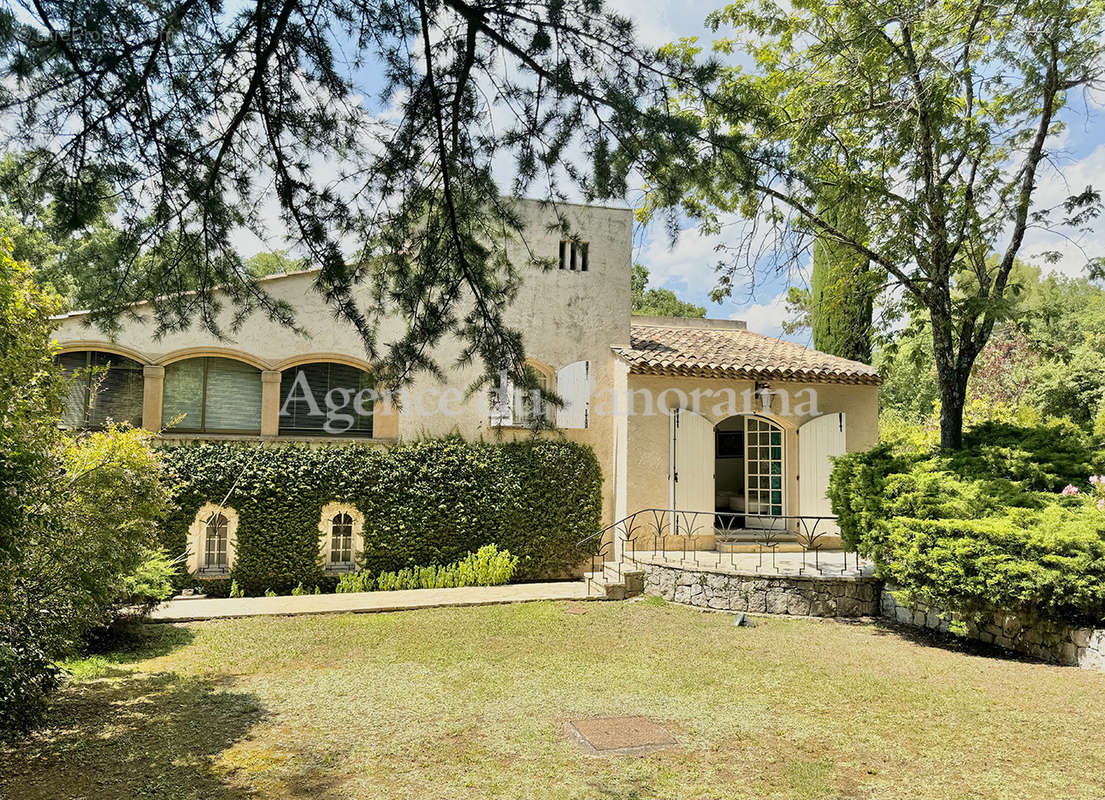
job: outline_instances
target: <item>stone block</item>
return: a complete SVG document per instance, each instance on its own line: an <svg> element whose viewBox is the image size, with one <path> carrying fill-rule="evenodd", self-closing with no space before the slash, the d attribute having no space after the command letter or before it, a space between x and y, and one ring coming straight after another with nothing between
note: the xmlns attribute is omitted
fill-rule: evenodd
<svg viewBox="0 0 1105 800"><path fill-rule="evenodd" d="M862 606L859 601L854 598L845 597L837 599L837 615L843 617L854 617L862 615Z"/></svg>
<svg viewBox="0 0 1105 800"><path fill-rule="evenodd" d="M767 592L766 597L766 609L767 613L776 614L786 614L789 603L789 598L786 591L778 589L772 589Z"/></svg>
<svg viewBox="0 0 1105 800"><path fill-rule="evenodd" d="M1088 628L1073 628L1070 632L1070 640L1076 647L1085 648L1089 646L1093 632L1093 630Z"/></svg>
<svg viewBox="0 0 1105 800"><path fill-rule="evenodd" d="M788 600L787 609L788 614L799 616L809 616L811 608L811 601L806 597L799 594L791 594Z"/></svg>
<svg viewBox="0 0 1105 800"><path fill-rule="evenodd" d="M1066 642L1059 648L1058 653L1061 660L1060 663L1067 665L1075 665L1079 664L1078 649L1072 642Z"/></svg>

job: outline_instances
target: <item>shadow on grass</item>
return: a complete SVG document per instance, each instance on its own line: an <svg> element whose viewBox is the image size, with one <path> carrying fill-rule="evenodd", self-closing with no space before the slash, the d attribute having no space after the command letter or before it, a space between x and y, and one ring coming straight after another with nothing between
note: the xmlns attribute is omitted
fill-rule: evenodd
<svg viewBox="0 0 1105 800"><path fill-rule="evenodd" d="M227 679L182 678L171 674L137 674L118 679L97 680L63 689L51 708L50 727L9 748L0 749L0 784L9 792L5 796L27 800L87 797L107 800L135 798L229 800L251 796L247 790L230 785L211 767L215 756L243 738L265 713L255 696L226 689Z"/></svg>
<svg viewBox="0 0 1105 800"><path fill-rule="evenodd" d="M105 677L120 677L131 673L119 667L147 659L165 656L191 643L195 635L186 627L171 625L136 624L104 632L94 639L83 656L62 663L63 669L70 678L78 680L88 680Z"/></svg>
<svg viewBox="0 0 1105 800"><path fill-rule="evenodd" d="M998 646L948 632L908 625L884 619L880 619L873 624L876 635L897 637L922 646L938 648L946 651L1008 661L1039 664L1044 662L1039 659L1014 651L1007 650Z"/></svg>

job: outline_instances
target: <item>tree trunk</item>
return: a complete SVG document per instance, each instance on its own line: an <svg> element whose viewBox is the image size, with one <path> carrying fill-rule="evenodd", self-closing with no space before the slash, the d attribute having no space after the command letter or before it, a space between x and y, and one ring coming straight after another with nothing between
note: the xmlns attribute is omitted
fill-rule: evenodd
<svg viewBox="0 0 1105 800"><path fill-rule="evenodd" d="M942 378L940 382L941 407L940 416L940 445L942 449L952 450L962 448L963 442L963 416L966 393L966 380L960 381L955 374L950 386Z"/></svg>
<svg viewBox="0 0 1105 800"><path fill-rule="evenodd" d="M974 358L964 358L965 352L956 352L950 310L950 297L947 303L934 303L930 309L935 361L941 402L940 421L941 432L940 441L942 449L961 449L963 440L963 414L966 397L966 390Z"/></svg>

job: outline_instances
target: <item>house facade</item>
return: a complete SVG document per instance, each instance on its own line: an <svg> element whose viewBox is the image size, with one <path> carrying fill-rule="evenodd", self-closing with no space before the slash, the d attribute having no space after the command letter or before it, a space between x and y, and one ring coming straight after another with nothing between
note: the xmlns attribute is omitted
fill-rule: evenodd
<svg viewBox="0 0 1105 800"><path fill-rule="evenodd" d="M554 213L535 201L521 202L527 241L505 243L515 263L526 264L530 250L558 259L559 269L525 271L506 322L522 332L528 362L566 405L555 411L556 429L538 435L565 437L592 446L604 473L604 518L609 523L646 508L725 512L740 527L754 527L767 519L828 514L824 491L832 454L871 447L877 440L877 375L871 367L749 332L741 322L631 317L632 211L588 206L561 206L582 241L566 241L548 227ZM433 354L447 376L419 375L397 404L373 391L372 373L355 330L335 318L314 286L314 270L263 279L266 290L295 309L303 334L255 315L227 341L197 327L156 338L152 319L126 320L116 337L107 340L78 312L57 319L59 359L65 368L103 367L94 379L75 383L65 420L72 427L98 427L110 418L156 430L166 442L196 439L233 439L334 445L356 440L387 446L401 439L457 433L467 438L529 437L532 402L508 390L492 396L467 391L482 372L478 364L456 366L462 343L447 339ZM401 321L384 318L378 339L385 343L399 334ZM340 551L352 522L342 514ZM699 544L710 546L711 530Z"/></svg>

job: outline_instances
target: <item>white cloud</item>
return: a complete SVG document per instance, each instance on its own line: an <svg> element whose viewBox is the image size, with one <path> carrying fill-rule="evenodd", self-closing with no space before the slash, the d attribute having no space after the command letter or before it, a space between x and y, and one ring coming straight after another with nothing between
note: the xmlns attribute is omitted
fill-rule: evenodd
<svg viewBox="0 0 1105 800"><path fill-rule="evenodd" d="M706 34L704 23L706 16L720 5L713 0L685 0L681 3L670 0L651 0L647 4L637 0L608 0L607 5L611 10L633 20L638 40L644 44L652 46L664 45L682 37Z"/></svg>
<svg viewBox="0 0 1105 800"><path fill-rule="evenodd" d="M634 251L634 261L647 267L650 273L650 285L679 289L706 296L716 284L718 264L732 265L736 256L717 250L720 245L736 243L749 223L738 214L720 216L721 233L705 234L695 226L682 229L673 245L661 221L657 219L642 232L643 243ZM737 267L744 265L743 259L737 259ZM734 280L738 280L740 275L734 275Z"/></svg>
<svg viewBox="0 0 1105 800"><path fill-rule="evenodd" d="M748 330L770 336L791 338L797 341L801 341L803 336L785 337L781 326L786 317L786 291L780 293L766 303L750 303L739 305L737 309L730 314L729 318L747 322Z"/></svg>
<svg viewBox="0 0 1105 800"><path fill-rule="evenodd" d="M1025 260L1041 263L1040 254L1046 251L1055 251L1061 254L1061 260L1051 265L1042 265L1047 269L1074 276L1083 275L1087 259L1105 254L1102 244L1105 239L1105 220L1098 218L1089 232L1080 232L1067 228L1029 228L1020 250L1020 257ZM1100 145L1078 161L1057 158L1041 166L1033 201L1034 210L1059 206L1064 199L1091 186L1100 191L1105 190L1101 180L1105 173L1105 145Z"/></svg>

